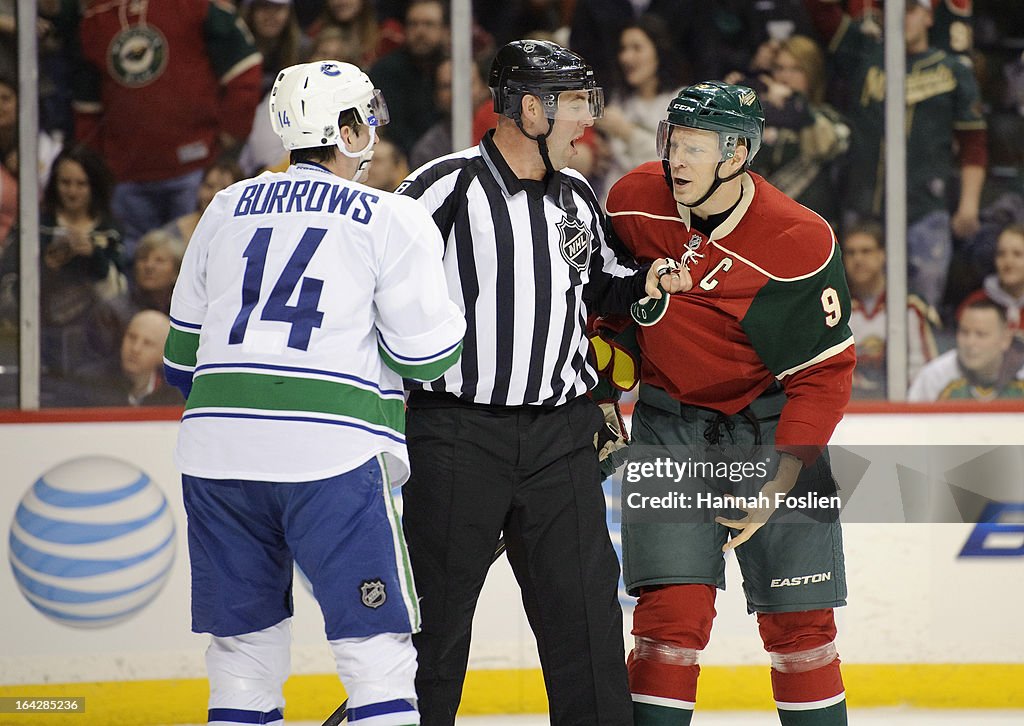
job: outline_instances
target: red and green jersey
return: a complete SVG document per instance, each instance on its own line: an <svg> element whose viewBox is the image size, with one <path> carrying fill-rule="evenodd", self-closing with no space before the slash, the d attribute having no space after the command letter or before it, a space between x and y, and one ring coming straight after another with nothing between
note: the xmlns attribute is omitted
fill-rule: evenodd
<svg viewBox="0 0 1024 726"><path fill-rule="evenodd" d="M639 329L638 337L643 355L641 380L663 389L683 403L737 414L777 380L784 386L787 398L776 433L776 445L810 460L827 443L849 399L856 356L849 322L851 303L839 251L832 229L821 217L785 196L755 173L743 176L741 202L708 238L690 225L690 210L676 203L664 179L661 162L650 162L629 173L610 190L607 206L614 233L639 262L665 257L686 260L695 285L689 292L674 295L664 318L654 326Z"/></svg>
<svg viewBox="0 0 1024 726"><path fill-rule="evenodd" d="M176 177L208 165L218 150L218 136L222 131L242 141L248 136L260 97L261 61L250 34L231 6L219 0L93 0L86 7L80 26L81 61L76 77L74 93L77 137L100 150L118 181L157 181Z"/></svg>

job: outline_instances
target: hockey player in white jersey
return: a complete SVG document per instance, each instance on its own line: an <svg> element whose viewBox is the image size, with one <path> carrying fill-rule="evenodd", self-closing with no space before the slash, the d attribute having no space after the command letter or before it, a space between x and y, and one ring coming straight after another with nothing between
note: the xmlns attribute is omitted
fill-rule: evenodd
<svg viewBox="0 0 1024 726"><path fill-rule="evenodd" d="M292 155L289 170L239 182L217 194L201 219L185 255L171 305L172 328L165 351L166 378L188 397L174 459L182 474L192 576L192 630L213 635L206 657L210 686L210 724L283 724L282 684L288 677L293 560L309 578L325 619L326 633L349 697L348 722L365 726L419 724L414 684L416 658L410 635L419 629L419 613L403 537L389 492L409 475L404 432L403 377L427 381L438 377L459 358L466 321L448 296L442 265L443 242L429 215L415 201L358 184L372 156L376 128L388 121L385 100L356 66L330 61L293 66L279 73L269 103L273 126Z"/></svg>

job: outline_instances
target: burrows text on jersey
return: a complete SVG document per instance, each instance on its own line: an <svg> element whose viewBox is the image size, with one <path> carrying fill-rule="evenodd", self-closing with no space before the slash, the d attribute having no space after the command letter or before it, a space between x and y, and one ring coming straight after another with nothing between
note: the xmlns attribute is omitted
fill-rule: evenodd
<svg viewBox="0 0 1024 726"><path fill-rule="evenodd" d="M309 212L316 213L323 212L350 216L353 221L368 225L373 213L373 207L379 200L379 195L338 184L333 184L321 181L295 180L281 180L268 183L258 183L247 186L239 197L233 217L274 213ZM358 198L359 204L354 204Z"/></svg>

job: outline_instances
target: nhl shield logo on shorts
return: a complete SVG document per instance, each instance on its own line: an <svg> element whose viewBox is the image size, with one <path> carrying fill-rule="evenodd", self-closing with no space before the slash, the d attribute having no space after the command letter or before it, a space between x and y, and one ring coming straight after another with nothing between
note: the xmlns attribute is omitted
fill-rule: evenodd
<svg viewBox="0 0 1024 726"><path fill-rule="evenodd" d="M559 247L563 259L571 266L582 272L589 266L591 253L591 233L580 220L572 217L566 216L556 224L560 236Z"/></svg>
<svg viewBox="0 0 1024 726"><path fill-rule="evenodd" d="M363 605L369 608L374 609L378 608L384 604L387 598L386 594L385 585L380 579L363 581L360 587L361 594L361 598Z"/></svg>

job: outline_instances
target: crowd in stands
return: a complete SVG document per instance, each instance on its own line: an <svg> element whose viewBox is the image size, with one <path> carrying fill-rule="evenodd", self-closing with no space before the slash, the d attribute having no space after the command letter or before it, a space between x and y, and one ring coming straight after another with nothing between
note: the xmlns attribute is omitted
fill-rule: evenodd
<svg viewBox="0 0 1024 726"><path fill-rule="evenodd" d="M387 99L392 120L380 135L368 183L391 192L411 169L452 151L449 4L442 0L119 0L39 0L39 126L42 404L48 406L180 403L163 383L157 351L166 335L169 300L185 248L201 214L218 190L267 170L284 169L288 157L268 123L268 93L280 69L299 62L335 58L362 66ZM547 38L571 47L590 61L608 100L603 118L580 140L574 163L602 197L618 177L655 156L655 133L669 101L683 85L714 77L756 88L767 116L764 143L752 169L832 223L841 244L854 304L851 323L857 342L856 398L886 397L886 358L883 11L880 0L506 0L500 3L473 1L473 143L496 122L485 81L494 49L517 37ZM1024 3L1007 0L889 0L905 4L908 300L907 319L912 400L1018 397L1024 388L1024 325ZM0 336L17 329L17 114L16 3L0 0Z"/></svg>

